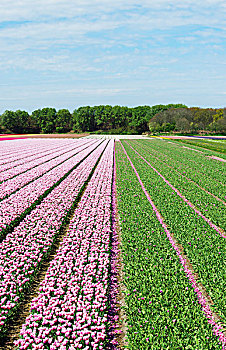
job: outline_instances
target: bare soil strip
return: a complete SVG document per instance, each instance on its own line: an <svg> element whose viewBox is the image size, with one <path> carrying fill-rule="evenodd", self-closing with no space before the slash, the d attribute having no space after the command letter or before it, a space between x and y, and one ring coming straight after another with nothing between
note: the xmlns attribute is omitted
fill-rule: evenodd
<svg viewBox="0 0 226 350"><path fill-rule="evenodd" d="M128 344L126 339L127 329L126 315L125 311L126 305L124 296L126 291L126 289L123 283L124 278L123 267L123 261L121 251L122 240L121 235L118 212L117 207L117 202L116 175L116 168L115 151L114 147L114 166L113 171L112 194L112 238L111 261L110 290L110 304L109 321L111 324L109 331L109 343L107 348L110 350L126 349Z"/></svg>

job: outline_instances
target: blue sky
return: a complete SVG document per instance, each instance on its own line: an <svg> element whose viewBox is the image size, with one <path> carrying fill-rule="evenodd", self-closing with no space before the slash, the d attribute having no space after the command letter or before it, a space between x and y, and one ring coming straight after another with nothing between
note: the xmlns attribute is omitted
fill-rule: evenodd
<svg viewBox="0 0 226 350"><path fill-rule="evenodd" d="M46 106L51 106L57 108L67 108L71 111L82 105L115 104L131 106L176 103L181 102L189 106L212 107L222 107L226 105L226 2L219 0L172 0L142 0L138 1L128 0L41 0L37 1L25 0L16 1L8 0L0 1L0 113L7 109L24 109L29 111Z"/></svg>

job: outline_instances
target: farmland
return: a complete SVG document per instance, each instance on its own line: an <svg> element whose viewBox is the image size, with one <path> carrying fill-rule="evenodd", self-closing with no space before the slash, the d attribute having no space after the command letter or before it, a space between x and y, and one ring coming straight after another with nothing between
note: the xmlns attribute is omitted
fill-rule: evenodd
<svg viewBox="0 0 226 350"><path fill-rule="evenodd" d="M195 349L226 349L225 278L225 204L225 163L217 158L219 153L190 144L188 148L182 143L167 140L129 137L122 139L92 138L76 139L20 139L2 141L0 147L0 349L60 349L64 350L83 349L151 349Z"/></svg>

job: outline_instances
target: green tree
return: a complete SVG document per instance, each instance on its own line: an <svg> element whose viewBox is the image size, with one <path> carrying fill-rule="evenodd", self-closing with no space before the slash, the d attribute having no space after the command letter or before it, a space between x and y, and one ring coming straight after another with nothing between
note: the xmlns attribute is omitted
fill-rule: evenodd
<svg viewBox="0 0 226 350"><path fill-rule="evenodd" d="M42 113L41 109L36 109L38 110L34 110L31 115L32 123L34 127L37 131L38 133L41 132L41 127L42 117Z"/></svg>
<svg viewBox="0 0 226 350"><path fill-rule="evenodd" d="M61 109L57 111L56 116L55 127L56 125L56 132L67 132L71 130L71 118L72 120L71 114L68 109Z"/></svg>
<svg viewBox="0 0 226 350"><path fill-rule="evenodd" d="M134 129L139 133L140 133L144 132L148 130L148 122L150 118L150 106L139 106L132 109L132 119L130 123L130 126Z"/></svg>
<svg viewBox="0 0 226 350"><path fill-rule="evenodd" d="M18 126L16 115L14 111L7 110L2 114L1 119L1 121L4 128L12 132L17 132L17 124Z"/></svg>
<svg viewBox="0 0 226 350"><path fill-rule="evenodd" d="M188 132L190 128L190 124L188 120L185 118L183 117L179 119L176 122L176 127L175 125L176 130L184 132Z"/></svg>
<svg viewBox="0 0 226 350"><path fill-rule="evenodd" d="M113 115L112 108L113 110L112 106L108 105L102 106L102 105L100 106L95 106L94 108L95 124L97 129L108 130L114 127L114 123L112 117Z"/></svg>
<svg viewBox="0 0 226 350"><path fill-rule="evenodd" d="M14 133L23 133L27 132L28 128L29 116L28 112L19 110L15 111L6 110L2 115L1 120L3 127Z"/></svg>
<svg viewBox="0 0 226 350"><path fill-rule="evenodd" d="M154 121L150 121L148 124L149 130L153 133L162 131L160 124Z"/></svg>
<svg viewBox="0 0 226 350"><path fill-rule="evenodd" d="M115 129L120 129L118 128L124 129L128 128L129 120L131 120L132 116L132 109L125 106L119 106L117 105L112 108L112 128Z"/></svg>
<svg viewBox="0 0 226 350"><path fill-rule="evenodd" d="M56 110L55 108L51 108L47 107L45 108L36 110L32 112L32 120L34 125L38 130L39 132L46 133L51 133L55 131L56 127Z"/></svg>
<svg viewBox="0 0 226 350"><path fill-rule="evenodd" d="M86 107L80 107L76 110L74 110L73 115L73 129L76 131L83 131L81 132L88 131L93 131L95 122L94 121L94 113L93 108L89 106L84 106Z"/></svg>
<svg viewBox="0 0 226 350"><path fill-rule="evenodd" d="M218 109L214 112L217 112L213 115L213 119L212 123L209 124L209 128L212 132L213 131L221 133L226 133L226 108L222 109Z"/></svg>

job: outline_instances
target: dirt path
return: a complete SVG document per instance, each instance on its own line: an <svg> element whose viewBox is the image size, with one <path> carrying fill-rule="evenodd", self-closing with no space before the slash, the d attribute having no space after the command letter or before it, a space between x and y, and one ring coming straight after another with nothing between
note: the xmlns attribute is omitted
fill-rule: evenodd
<svg viewBox="0 0 226 350"><path fill-rule="evenodd" d="M123 273L123 266L121 250L121 246L122 242L119 221L119 217L117 207L117 200L116 177L116 171L115 148L114 151L114 166L113 170L112 193L112 222L111 226L112 230L112 235L111 240L112 242L110 260L111 258L111 268L110 277L109 296L110 309L108 315L108 320L111 326L109 327L108 336L109 340L108 343L107 350L114 350L125 349L128 344L126 340L127 327L125 310L124 310L126 306L124 297L125 289L126 289L123 283L124 278Z"/></svg>

